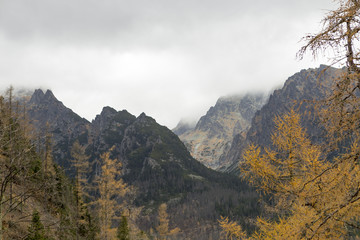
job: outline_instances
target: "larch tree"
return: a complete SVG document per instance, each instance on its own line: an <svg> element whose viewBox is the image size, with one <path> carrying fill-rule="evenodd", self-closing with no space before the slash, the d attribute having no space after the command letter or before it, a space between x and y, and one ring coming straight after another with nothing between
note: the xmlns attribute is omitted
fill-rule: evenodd
<svg viewBox="0 0 360 240"><path fill-rule="evenodd" d="M180 230L179 228L175 228L171 230L169 230L169 219L167 211L167 207L166 203L164 203L160 205L158 211L158 226L156 227L157 233L158 231L159 239L161 240L168 239L166 238L177 234L181 231Z"/></svg>
<svg viewBox="0 0 360 240"><path fill-rule="evenodd" d="M223 239L232 240L236 240L247 239L247 235L245 231L243 231L242 227L235 222L234 221L230 221L227 217L222 217L220 218L222 219L218 220L221 228L222 228L222 234L221 238Z"/></svg>
<svg viewBox="0 0 360 240"><path fill-rule="evenodd" d="M333 65L347 67L342 75L334 80L333 89L328 98L323 101L321 105L321 116L325 124L331 140L332 148L336 148L344 141L354 141L359 136L360 114L360 50L359 46L360 42L360 1L356 0L335 0L338 4L338 9L329 12L323 19L323 28L319 33L307 35L304 39L306 43L297 54L301 59L306 53L311 52L315 58L321 54L327 55Z"/></svg>
<svg viewBox="0 0 360 240"><path fill-rule="evenodd" d="M360 148L359 146L360 140L360 50L359 46L360 40L360 1L356 0L337 0L338 5L337 9L328 13L323 20L323 29L318 33L304 37L306 44L299 52L300 57L310 51L315 57L320 54L325 54L332 59L332 64L336 64L345 67L344 73L338 78L334 80L334 87L328 98L320 105L320 115L323 121L328 134L328 145L324 151L330 155L336 155L331 159L332 163L327 170L327 176L331 172L336 172L338 181L332 182L333 187L331 199L337 203L336 207L327 210L323 212L323 217L319 220L321 227L325 225L330 221L335 220L343 224L343 232L349 229L356 229L360 227L358 216L360 213L359 203L360 199L360 181L359 164Z"/></svg>
<svg viewBox="0 0 360 240"><path fill-rule="evenodd" d="M112 228L113 221L116 217L116 212L121 210L121 205L118 201L119 197L124 197L127 192L129 191L129 187L123 181L120 177L122 164L115 159L111 159L110 155L114 148L113 146L109 151L106 152L101 155L102 165L101 170L101 174L96 181L97 183L99 193L99 197L96 202L99 219L100 231L100 238L105 240L114 239L116 235L116 228Z"/></svg>
<svg viewBox="0 0 360 240"><path fill-rule="evenodd" d="M276 130L272 135L273 149L266 148L262 149L254 145L250 145L244 154L243 160L240 164L240 168L243 178L247 180L253 185L266 194L270 194L274 200L274 209L277 213L278 219L274 220L258 219L259 231L254 234L253 238L258 239L306 239L312 236L313 230L319 227L317 219L322 217L319 210L327 205L327 200L325 196L330 188L335 175L322 176L329 166L327 162L323 159L323 155L320 147L312 144L306 135L306 131L301 127L300 120L300 115L293 110L281 117L276 117L274 121ZM334 232L324 231L324 236L319 231L319 239L326 238L339 237L339 235L333 233L339 230L334 228Z"/></svg>
<svg viewBox="0 0 360 240"><path fill-rule="evenodd" d="M243 177L265 194L271 195L275 203L272 207L278 217L274 219L259 218L257 222L259 230L252 235L250 239L340 239L347 234L347 230L344 226L345 221L352 222L355 217L356 208L349 208L342 205L348 193L353 187L351 181L355 180L349 178L347 166L335 166L328 162L320 147L311 143L300 123L300 116L293 109L289 113L275 118L275 131L272 135L273 148L261 148L251 144L244 153L243 160L239 165ZM237 224L222 218L220 222L224 235L237 239L247 239Z"/></svg>

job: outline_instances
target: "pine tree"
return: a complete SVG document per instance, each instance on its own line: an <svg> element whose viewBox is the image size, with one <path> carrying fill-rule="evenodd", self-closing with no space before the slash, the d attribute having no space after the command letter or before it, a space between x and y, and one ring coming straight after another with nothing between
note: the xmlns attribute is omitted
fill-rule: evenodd
<svg viewBox="0 0 360 240"><path fill-rule="evenodd" d="M127 218L126 216L122 216L121 219L118 229L117 234L117 239L122 240L130 240L130 235L128 223Z"/></svg>
<svg viewBox="0 0 360 240"><path fill-rule="evenodd" d="M25 240L49 240L51 239L46 236L44 227L42 223L41 224L40 216L39 212L35 210L32 215L32 219L31 224L28 230L29 233Z"/></svg>

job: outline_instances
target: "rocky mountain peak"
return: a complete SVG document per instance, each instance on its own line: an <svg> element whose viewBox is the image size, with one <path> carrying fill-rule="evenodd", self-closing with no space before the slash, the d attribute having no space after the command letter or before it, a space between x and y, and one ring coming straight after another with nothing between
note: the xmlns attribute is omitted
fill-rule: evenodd
<svg viewBox="0 0 360 240"><path fill-rule="evenodd" d="M206 115L202 116L196 125L195 129L186 131L179 134L180 139L183 141L194 158L198 160L207 166L215 169L221 167L219 160L223 154L227 152L235 135L245 131L250 127L251 120L257 110L259 110L265 102L267 98L264 94L247 94L245 95L236 95L223 97L219 98L215 105L209 109Z"/></svg>
<svg viewBox="0 0 360 240"><path fill-rule="evenodd" d="M117 111L113 108L108 106L105 107L104 106L100 114L101 115L107 115L116 114Z"/></svg>
<svg viewBox="0 0 360 240"><path fill-rule="evenodd" d="M181 120L173 130L172 130L175 134L179 136L180 135L184 134L186 132L194 129L196 125L196 122L190 122L185 120Z"/></svg>
<svg viewBox="0 0 360 240"><path fill-rule="evenodd" d="M138 117L139 120L144 119L148 118L147 117L147 116L143 111Z"/></svg>
<svg viewBox="0 0 360 240"><path fill-rule="evenodd" d="M36 89L32 95L30 101L30 103L35 103L33 104L39 103L41 102L45 95L43 91L40 89Z"/></svg>
<svg viewBox="0 0 360 240"><path fill-rule="evenodd" d="M39 89L36 89L32 95L30 99L29 104L42 105L58 105L57 107L65 108L65 106L63 106L62 102L61 102L56 98L51 90L47 90L44 94L43 90Z"/></svg>
<svg viewBox="0 0 360 240"><path fill-rule="evenodd" d="M55 100L58 101L51 90L47 90L44 96L44 100L45 99L49 101Z"/></svg>
<svg viewBox="0 0 360 240"><path fill-rule="evenodd" d="M127 126L131 124L135 121L136 117L131 114L125 110L120 111L116 111L115 109L108 106L103 108L100 114L96 116L94 120L92 122L92 130L98 133L107 130L105 131L110 131L114 133L118 134L124 130Z"/></svg>

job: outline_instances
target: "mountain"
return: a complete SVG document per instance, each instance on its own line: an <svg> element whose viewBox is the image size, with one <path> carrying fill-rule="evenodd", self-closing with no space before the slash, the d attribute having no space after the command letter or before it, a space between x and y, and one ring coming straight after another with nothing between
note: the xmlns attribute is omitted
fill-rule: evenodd
<svg viewBox="0 0 360 240"><path fill-rule="evenodd" d="M29 117L35 128L41 132L48 131L53 137L53 155L55 162L64 167L71 176L72 172L70 157L70 149L75 140L79 140L82 145L86 146L86 150L92 170L89 174L90 184L96 175L100 173L102 164L100 155L113 147L112 157L123 164L123 179L130 185L135 187L136 191L133 202L138 208L142 206L143 210L138 220L139 226L145 231L149 232L151 227L155 229L157 209L160 203L167 203L170 223L182 229L181 239L218 239L220 231L217 220L222 215L231 217L240 221L250 230L254 227L247 218L254 218L262 211L257 200L258 196L255 191L236 177L211 170L204 166L192 157L176 134L165 127L160 125L152 118L143 113L136 117L125 110L117 111L110 107L104 107L101 113L91 122L80 117L57 100L51 91L36 90L28 103L29 109Z"/></svg>
<svg viewBox="0 0 360 240"><path fill-rule="evenodd" d="M186 132L187 132L194 129L196 125L196 122L189 122L185 120L181 120L174 129L171 130L175 133L175 134L179 136L185 133Z"/></svg>
<svg viewBox="0 0 360 240"><path fill-rule="evenodd" d="M39 141L44 142L46 134L50 134L53 148L52 154L55 161L67 170L70 166L69 160L70 158L70 154L69 150L76 139L78 139L83 143L88 142L88 132L90 124L86 119L82 118L70 109L65 107L63 103L56 99L52 91L48 90L44 93L41 89L37 89L32 95L30 99L27 103L27 114L31 124L37 129Z"/></svg>
<svg viewBox="0 0 360 240"><path fill-rule="evenodd" d="M184 130L184 127L181 128L181 123L173 131L177 134L187 147L193 157L205 165L213 169L221 168L228 163L224 160L221 160L223 155L227 153L230 147L234 137L238 134L245 134L250 126L251 120L256 112L266 101L266 97L262 94L248 94L246 95L223 97L218 100L214 106L210 108L206 114L201 118L193 129Z"/></svg>
<svg viewBox="0 0 360 240"><path fill-rule="evenodd" d="M233 164L225 171L235 171L245 148L249 143L253 143L263 147L268 147L272 145L271 140L271 134L274 129L274 124L273 120L275 116L280 116L293 108L302 114L302 126L306 128L309 135L313 142L321 143L323 140L323 134L321 126L319 124L319 120L314 113L315 111L312 106L313 102L323 100L331 89L334 77L336 79L343 70L321 65L319 68L302 70L287 79L282 88L274 91L270 96L268 101L260 110L256 112L251 122L251 127L245 136L239 134L235 136L230 149L227 154L222 157L221 161L226 161Z"/></svg>

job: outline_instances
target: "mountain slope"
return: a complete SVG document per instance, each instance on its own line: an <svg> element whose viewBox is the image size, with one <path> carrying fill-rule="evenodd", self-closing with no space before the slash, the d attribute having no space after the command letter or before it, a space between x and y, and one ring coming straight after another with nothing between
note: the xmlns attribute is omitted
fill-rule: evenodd
<svg viewBox="0 0 360 240"><path fill-rule="evenodd" d="M66 169L69 169L70 165L69 161L70 157L70 152L68 151L71 147L74 141L78 139L82 142L88 142L88 134L89 122L75 113L70 109L64 106L63 103L56 99L52 91L48 90L44 93L41 89L37 89L33 94L27 104L27 114L31 124L38 130L39 140L44 143L46 134L50 134L53 148L53 152L52 152L55 162Z"/></svg>
<svg viewBox="0 0 360 240"><path fill-rule="evenodd" d="M194 129L180 132L179 137L183 141L194 158L210 168L216 169L222 167L228 163L225 161L219 161L222 157L222 155L226 154L230 147L234 136L238 134L246 132L250 126L251 120L255 113L266 101L266 97L261 94L249 94L242 96L223 97L218 100L214 107L211 107L205 116L201 117Z"/></svg>

